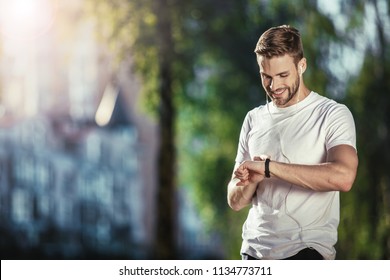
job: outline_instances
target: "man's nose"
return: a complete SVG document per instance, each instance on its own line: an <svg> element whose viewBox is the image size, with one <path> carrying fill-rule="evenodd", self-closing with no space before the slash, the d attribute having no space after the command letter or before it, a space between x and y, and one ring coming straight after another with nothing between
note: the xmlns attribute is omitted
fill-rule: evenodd
<svg viewBox="0 0 390 280"><path fill-rule="evenodd" d="M270 83L270 88L271 90L275 90L278 89L280 83L281 82L277 80L279 79L273 78Z"/></svg>

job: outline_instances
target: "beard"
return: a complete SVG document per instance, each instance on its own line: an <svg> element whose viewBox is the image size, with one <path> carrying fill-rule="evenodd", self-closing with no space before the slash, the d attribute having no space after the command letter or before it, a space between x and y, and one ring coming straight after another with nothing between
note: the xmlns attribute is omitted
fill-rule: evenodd
<svg viewBox="0 0 390 280"><path fill-rule="evenodd" d="M267 94L271 99L277 107L283 107L287 105L296 95L298 91L300 82L300 76L297 76L297 79L296 79L294 84L290 87L285 87L285 88L287 91L287 96L288 97L284 98L281 97L273 98L274 91L273 91L268 87L266 91L267 91ZM284 94L283 92L282 96Z"/></svg>

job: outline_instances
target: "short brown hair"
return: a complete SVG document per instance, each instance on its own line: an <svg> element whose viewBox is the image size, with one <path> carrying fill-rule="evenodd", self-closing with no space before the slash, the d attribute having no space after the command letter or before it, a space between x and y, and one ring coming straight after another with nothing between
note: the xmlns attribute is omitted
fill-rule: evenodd
<svg viewBox="0 0 390 280"><path fill-rule="evenodd" d="M288 25L283 25L281 26L273 27L264 32L259 39L256 45L255 54L269 58L280 56L287 54L291 56L296 64L303 58L303 47L300 34L298 30Z"/></svg>

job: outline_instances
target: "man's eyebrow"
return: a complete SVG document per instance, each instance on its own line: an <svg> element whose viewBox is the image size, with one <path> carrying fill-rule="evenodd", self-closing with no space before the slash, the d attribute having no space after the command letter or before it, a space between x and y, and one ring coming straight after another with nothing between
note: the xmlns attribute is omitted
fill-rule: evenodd
<svg viewBox="0 0 390 280"><path fill-rule="evenodd" d="M289 74L290 71L287 70L276 74L275 76L279 76ZM260 74L267 77L271 77L271 76L265 73L260 71Z"/></svg>

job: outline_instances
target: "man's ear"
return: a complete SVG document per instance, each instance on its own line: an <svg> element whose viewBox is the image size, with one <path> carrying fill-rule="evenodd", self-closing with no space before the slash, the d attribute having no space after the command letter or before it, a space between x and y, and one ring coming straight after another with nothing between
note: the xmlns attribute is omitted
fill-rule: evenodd
<svg viewBox="0 0 390 280"><path fill-rule="evenodd" d="M299 62L298 64L299 72L300 77L305 71L307 67L306 60L306 58L302 58Z"/></svg>

